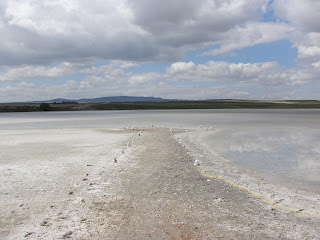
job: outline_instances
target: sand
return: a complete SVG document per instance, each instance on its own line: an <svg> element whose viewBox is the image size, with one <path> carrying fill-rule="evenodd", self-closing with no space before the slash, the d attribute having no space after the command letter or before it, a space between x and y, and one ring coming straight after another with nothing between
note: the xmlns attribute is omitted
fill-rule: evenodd
<svg viewBox="0 0 320 240"><path fill-rule="evenodd" d="M195 157L190 146L179 143L182 130L176 131L172 134L168 128L153 128L129 130L82 129L29 131L21 132L16 136L11 132L3 133L1 145L6 147L1 156L0 175L1 184L0 217L1 239L186 239L318 239L320 235L320 218L295 212L273 205L232 184L224 179L217 178L204 174L202 166L194 166Z"/></svg>

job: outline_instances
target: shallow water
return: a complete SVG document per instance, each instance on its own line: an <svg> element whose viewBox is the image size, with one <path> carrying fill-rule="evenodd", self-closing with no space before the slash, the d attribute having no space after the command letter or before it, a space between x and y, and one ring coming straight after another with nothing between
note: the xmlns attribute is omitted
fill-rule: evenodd
<svg viewBox="0 0 320 240"><path fill-rule="evenodd" d="M230 160L235 164L243 168L248 168L251 170L258 171L270 181L277 183L281 182L284 186L320 193L319 182L320 184L320 130L307 128L293 127L288 128L284 127L280 128L275 127L261 128L256 127L252 128L249 127L236 130L228 130L222 131L215 135L206 137L207 144L213 148L217 152L226 159Z"/></svg>
<svg viewBox="0 0 320 240"><path fill-rule="evenodd" d="M9 131L13 133L17 130L30 130L74 128L119 128L123 126L130 127L158 127L189 128L203 131L207 127L212 127L221 130L216 134L209 132L204 140L209 147L234 164L244 168L248 168L257 171L272 181L279 182L287 186L319 193L320 173L320 110L257 110L244 109L240 110L167 110L137 111L97 111L75 112L50 112L28 113L0 113L0 129L2 133ZM0 148L4 147L0 140Z"/></svg>

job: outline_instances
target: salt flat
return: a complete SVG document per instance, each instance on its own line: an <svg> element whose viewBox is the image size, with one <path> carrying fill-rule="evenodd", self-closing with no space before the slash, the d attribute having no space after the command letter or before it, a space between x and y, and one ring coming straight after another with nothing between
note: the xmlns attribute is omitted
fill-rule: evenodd
<svg viewBox="0 0 320 240"><path fill-rule="evenodd" d="M85 218L87 214L78 212L82 199L87 202L103 195L110 197L116 196L118 185L114 183L119 170L113 163L114 157L118 157L120 161L125 161L131 149L126 149L126 154L122 154L121 150L126 146L126 142L133 136L133 132L124 132L95 129L50 129L48 130L29 130L3 131L1 135L1 151L0 156L1 162L0 166L1 196L1 233L2 237L21 239L22 235L33 231L40 232L40 237L44 237L41 232L47 232L46 237L57 237L53 230L48 232L48 228L43 229L40 223L52 225L52 213L56 217L55 221L67 218L65 223L58 227L63 232L64 225L69 228L77 218L81 224L81 217ZM103 174L111 177L102 180Z"/></svg>
<svg viewBox="0 0 320 240"><path fill-rule="evenodd" d="M270 192L277 193L275 186L266 179L262 180L259 174L243 174L242 168L222 159L212 147L201 140L220 129L232 126L230 118L215 112L194 112L191 116L189 111L177 113L156 111L147 112L89 113L82 115L66 113L37 115L27 114L25 120L14 121L18 114L0 116L1 137L0 142L0 179L1 183L0 195L1 235L3 239L160 239L215 239L219 238L238 239L311 239L318 238L320 232L318 199L314 199L317 195L310 194L296 202L297 192L290 191L271 197ZM245 125L245 114L239 114L239 126ZM195 160L200 160L200 165L194 165Z"/></svg>

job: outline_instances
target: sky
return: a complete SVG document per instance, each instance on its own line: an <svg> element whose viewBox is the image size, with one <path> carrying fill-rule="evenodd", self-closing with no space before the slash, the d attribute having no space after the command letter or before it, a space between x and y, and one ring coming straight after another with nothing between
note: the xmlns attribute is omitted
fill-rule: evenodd
<svg viewBox="0 0 320 240"><path fill-rule="evenodd" d="M250 99L273 100L302 99L320 99L320 0L146 0L0 0L0 102L32 101L59 98L77 99L110 96L151 96L172 99Z"/></svg>

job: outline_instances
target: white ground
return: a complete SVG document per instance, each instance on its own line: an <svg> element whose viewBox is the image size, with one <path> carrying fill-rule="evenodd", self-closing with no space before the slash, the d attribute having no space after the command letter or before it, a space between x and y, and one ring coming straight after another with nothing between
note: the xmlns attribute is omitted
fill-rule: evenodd
<svg viewBox="0 0 320 240"><path fill-rule="evenodd" d="M0 146L0 180L1 184L0 191L1 195L0 210L0 236L5 239L21 239L21 236L56 239L71 231L77 230L77 234L82 236L86 234L81 228L81 223L87 221L90 210L87 203L99 202L99 199L103 198L109 201L117 197L117 193L121 187L118 183L117 176L131 151L127 144L136 133L124 130L84 129L74 129L20 130L1 131ZM118 164L114 164L114 158L118 158ZM46 228L42 226L47 224L51 228Z"/></svg>
<svg viewBox="0 0 320 240"><path fill-rule="evenodd" d="M211 178L202 174L200 170L202 166L194 166L195 156L191 155L197 141L189 136L197 136L196 132L191 131L187 132L189 137L184 139L186 148L175 133L183 131L179 129L172 134L168 128L157 128L147 129L139 134L140 129L117 130L98 128L24 129L1 130L0 145L0 235L2 239L189 239L316 239L320 235L319 218L294 213L270 204L228 182L223 179ZM216 169L227 177L232 176L217 159ZM204 146L196 151L213 156Z"/></svg>

